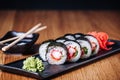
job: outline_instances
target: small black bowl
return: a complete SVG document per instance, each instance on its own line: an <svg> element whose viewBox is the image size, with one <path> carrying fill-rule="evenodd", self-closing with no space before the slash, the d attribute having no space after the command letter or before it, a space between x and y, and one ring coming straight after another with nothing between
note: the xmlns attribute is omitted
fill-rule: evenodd
<svg viewBox="0 0 120 80"><path fill-rule="evenodd" d="M39 36L39 34L38 33L35 33L31 34L26 37L17 43L6 51L4 52L7 53L24 53L28 51L34 44L37 40ZM8 39L14 37L18 36L22 34L26 34L23 32L9 31L0 39L0 41ZM0 44L0 49L3 49L1 48L11 43L12 42L14 41L10 41L3 44Z"/></svg>

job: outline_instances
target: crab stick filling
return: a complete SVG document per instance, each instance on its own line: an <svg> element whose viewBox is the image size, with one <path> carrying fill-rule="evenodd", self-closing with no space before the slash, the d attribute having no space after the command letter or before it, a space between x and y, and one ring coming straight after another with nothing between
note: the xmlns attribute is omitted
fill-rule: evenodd
<svg viewBox="0 0 120 80"><path fill-rule="evenodd" d="M51 54L52 58L56 60L60 60L62 56L62 52L59 50L53 49L51 52Z"/></svg>
<svg viewBox="0 0 120 80"><path fill-rule="evenodd" d="M78 51L77 52L76 47L69 46L67 47L68 51L68 59L70 59L75 56L77 55Z"/></svg>
<svg viewBox="0 0 120 80"><path fill-rule="evenodd" d="M97 47L97 44L94 42L91 42L92 48L92 52L93 54L96 49Z"/></svg>

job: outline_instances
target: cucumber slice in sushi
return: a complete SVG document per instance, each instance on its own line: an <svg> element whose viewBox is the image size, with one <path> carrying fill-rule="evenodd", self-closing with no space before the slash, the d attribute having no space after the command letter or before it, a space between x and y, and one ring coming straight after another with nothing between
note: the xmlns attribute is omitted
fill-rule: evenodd
<svg viewBox="0 0 120 80"><path fill-rule="evenodd" d="M47 51L47 55L46 55L48 63L51 64L57 65L64 64L66 62L67 58L67 48L66 47L63 43L53 42L49 44L48 47Z"/></svg>
<svg viewBox="0 0 120 80"><path fill-rule="evenodd" d="M46 41L45 41L40 45L39 50L39 54L41 58L43 61L47 61L46 57L47 49L48 45L55 40L48 40Z"/></svg>
<svg viewBox="0 0 120 80"><path fill-rule="evenodd" d="M64 39L65 38L69 40L75 40L75 38L73 34L68 34L64 35Z"/></svg>
<svg viewBox="0 0 120 80"><path fill-rule="evenodd" d="M69 41L65 41L64 44L66 45L68 52L67 56L68 54L68 62L75 62L79 60L82 53L81 49L81 45L80 47L79 43L76 43L78 42L71 40L67 40Z"/></svg>
<svg viewBox="0 0 120 80"><path fill-rule="evenodd" d="M92 48L90 42L85 38L81 38L76 40L81 46L82 48L82 53L81 57L82 59L90 57L92 52Z"/></svg>
<svg viewBox="0 0 120 80"><path fill-rule="evenodd" d="M98 41L94 36L90 35L86 35L85 38L87 38L90 42L92 46L92 55L94 55L98 53L100 48L99 42Z"/></svg>

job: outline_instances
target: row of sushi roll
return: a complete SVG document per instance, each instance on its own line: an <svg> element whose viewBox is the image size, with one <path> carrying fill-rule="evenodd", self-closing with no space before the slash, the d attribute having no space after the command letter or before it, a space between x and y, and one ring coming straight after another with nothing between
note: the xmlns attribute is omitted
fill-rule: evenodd
<svg viewBox="0 0 120 80"><path fill-rule="evenodd" d="M100 32L96 33L98 32L91 32L87 34L80 33L70 34L65 34L65 35L54 40L49 40L42 42L39 48L39 54L43 61L47 61L49 64L53 64L57 65L64 64L66 62L75 62L79 60L80 59L85 59L91 57L89 56L97 55L100 50L100 49L107 50L111 49L112 48L107 48L107 45L111 45L115 43L111 42L108 42L108 36L107 34L103 32L104 33L99 34Z"/></svg>

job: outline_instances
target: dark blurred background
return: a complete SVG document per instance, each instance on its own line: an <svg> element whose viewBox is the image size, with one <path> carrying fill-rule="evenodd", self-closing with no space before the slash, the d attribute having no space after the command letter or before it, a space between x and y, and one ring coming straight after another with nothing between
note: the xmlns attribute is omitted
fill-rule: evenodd
<svg viewBox="0 0 120 80"><path fill-rule="evenodd" d="M12 9L75 9L73 10L82 9L92 9L96 10L97 8L97 10L102 9L103 11L103 9L107 10L105 9L112 10L120 10L120 5L119 0L0 0L0 7L1 11L3 8L3 10Z"/></svg>

